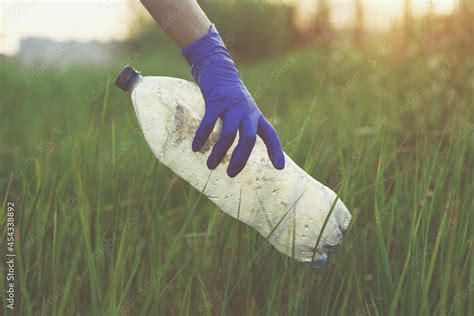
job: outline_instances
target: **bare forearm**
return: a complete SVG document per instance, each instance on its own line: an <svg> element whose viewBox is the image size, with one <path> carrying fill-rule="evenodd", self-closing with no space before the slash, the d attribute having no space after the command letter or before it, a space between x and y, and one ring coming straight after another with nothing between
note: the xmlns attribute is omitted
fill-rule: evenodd
<svg viewBox="0 0 474 316"><path fill-rule="evenodd" d="M178 46L182 48L206 34L209 30L211 23L196 1L194 0L141 0L142 3L151 15L167 34L175 41Z"/></svg>

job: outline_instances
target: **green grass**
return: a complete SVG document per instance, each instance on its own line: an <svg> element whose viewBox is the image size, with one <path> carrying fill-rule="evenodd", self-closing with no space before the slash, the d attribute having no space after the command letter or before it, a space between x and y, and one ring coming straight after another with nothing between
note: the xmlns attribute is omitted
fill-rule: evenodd
<svg viewBox="0 0 474 316"><path fill-rule="evenodd" d="M240 65L243 79L254 94L264 114L272 119L287 153L311 175L336 190L353 214L353 221L342 247L334 253L326 269L312 269L279 253L253 230L219 211L214 205L156 161L140 133L129 99L109 82L126 59L119 59L112 68L78 68L61 71L48 69L36 76L29 88L24 81L34 70L3 62L1 71L2 83L0 167L3 209L8 201L16 202L17 315L112 315L120 312L129 315L303 315L395 315L474 315L473 202L474 185L472 164L474 160L473 59L460 60L447 55L421 56L398 56L395 52L379 58L372 66L369 58L377 56L376 48L360 54L337 46L334 50L311 48L259 63ZM175 52L164 50L153 56L143 53L129 62L148 75L163 75L190 78L186 64ZM422 97L416 102L409 98L417 92ZM0 220L4 225L7 219L3 211ZM452 64L444 70L443 61Z"/></svg>

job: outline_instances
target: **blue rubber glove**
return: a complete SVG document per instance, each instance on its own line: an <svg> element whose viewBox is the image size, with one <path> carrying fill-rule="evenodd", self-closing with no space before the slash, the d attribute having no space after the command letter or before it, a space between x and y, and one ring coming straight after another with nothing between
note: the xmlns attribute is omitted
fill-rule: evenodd
<svg viewBox="0 0 474 316"><path fill-rule="evenodd" d="M227 172L230 177L234 177L241 172L247 162L256 141L257 133L266 145L268 154L273 165L277 169L283 169L285 162L281 145L275 130L261 113L241 79L234 63L215 27L211 25L209 32L204 36L184 48L181 52L192 68L192 75L198 84L204 97L206 107L204 116L196 132L192 145L192 151L199 151L210 135L219 117L224 121L220 136L207 160L208 169L215 169L220 163L233 143L238 130L239 132L239 141L231 157Z"/></svg>

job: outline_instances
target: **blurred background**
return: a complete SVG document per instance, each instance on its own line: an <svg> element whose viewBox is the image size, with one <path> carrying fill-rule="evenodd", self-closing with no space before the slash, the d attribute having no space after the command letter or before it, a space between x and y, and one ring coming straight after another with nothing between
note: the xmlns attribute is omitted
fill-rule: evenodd
<svg viewBox="0 0 474 316"><path fill-rule="evenodd" d="M397 37L399 45L406 44L414 38L444 39L443 44L425 43L422 48L428 53L450 45L444 42L448 36L469 47L470 30L468 21L472 14L472 4L465 0L424 1L420 0L394 0L390 1L358 0L337 1L325 0L275 1L230 1L200 1L201 5L224 34L243 43L232 48L236 58L253 60L271 55L280 55L292 49L316 43L327 44L350 39L355 46L362 47L366 44L364 36L389 32ZM145 45L147 38L155 48L168 42L157 36L161 33L139 1L111 0L96 1L92 0L76 1L72 0L60 1L33 0L29 1L2 1L1 53L26 65L38 64L52 57L52 49L60 50L53 59L61 65L110 63L120 52L119 44L132 48L130 43ZM172 13L169 18L171 23L174 18Z"/></svg>
<svg viewBox="0 0 474 316"><path fill-rule="evenodd" d="M225 215L154 159L141 134L128 96L113 86L113 79L126 63L148 75L170 76L192 80L189 69L178 50L137 1L7 1L1 2L0 55L1 66L0 127L0 185L4 208L8 200L16 202L17 308L18 315L179 315L311 315L474 315L473 209L474 113L474 2L469 0L424 1L404 0L198 1L220 32L257 104L276 128L286 152L308 173L339 193L354 217L342 249L335 251L326 269L314 270L275 251L258 233ZM169 14L168 22L173 24L181 9ZM5 267L0 265L1 283L5 286ZM0 310L7 314L2 291ZM7 223L3 212L0 221Z"/></svg>

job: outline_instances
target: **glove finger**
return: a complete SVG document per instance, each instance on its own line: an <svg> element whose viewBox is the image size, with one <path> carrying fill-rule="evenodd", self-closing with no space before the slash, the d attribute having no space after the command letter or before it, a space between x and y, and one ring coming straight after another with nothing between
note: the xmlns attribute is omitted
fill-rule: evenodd
<svg viewBox="0 0 474 316"><path fill-rule="evenodd" d="M256 136L258 123L260 114L257 110L248 115L243 119L239 128L239 141L237 145L232 154L230 162L227 171L228 177L234 177L242 171L246 164L248 160L256 141Z"/></svg>
<svg viewBox="0 0 474 316"><path fill-rule="evenodd" d="M212 114L208 111L206 111L202 120L199 126L196 131L192 144L192 150L195 152L199 151L205 143L209 137L217 121L218 117L217 115Z"/></svg>
<svg viewBox="0 0 474 316"><path fill-rule="evenodd" d="M209 169L214 169L218 166L225 156L227 152L233 143L236 136L237 130L243 115L240 114L238 109L232 110L225 113L223 117L223 125L222 130L220 136L218 140L214 146L210 155L207 161L207 165Z"/></svg>
<svg viewBox="0 0 474 316"><path fill-rule="evenodd" d="M284 168L285 162L284 156L278 136L275 130L267 120L265 117L261 116L259 121L257 133L264 142L267 148L267 152L272 163L275 168L280 170Z"/></svg>

